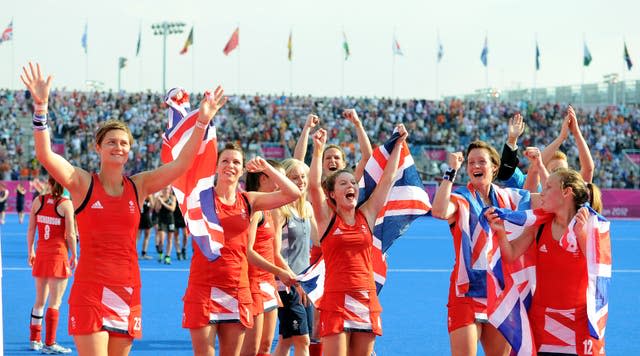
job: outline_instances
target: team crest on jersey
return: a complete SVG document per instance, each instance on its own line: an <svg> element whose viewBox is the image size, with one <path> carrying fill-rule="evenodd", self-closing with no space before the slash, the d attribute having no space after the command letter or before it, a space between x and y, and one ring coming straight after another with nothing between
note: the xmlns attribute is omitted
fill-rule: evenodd
<svg viewBox="0 0 640 356"><path fill-rule="evenodd" d="M129 209L130 213L135 213L135 204L131 199L129 202Z"/></svg>
<svg viewBox="0 0 640 356"><path fill-rule="evenodd" d="M54 202L55 201L51 198L48 198L46 203L49 204L53 204Z"/></svg>

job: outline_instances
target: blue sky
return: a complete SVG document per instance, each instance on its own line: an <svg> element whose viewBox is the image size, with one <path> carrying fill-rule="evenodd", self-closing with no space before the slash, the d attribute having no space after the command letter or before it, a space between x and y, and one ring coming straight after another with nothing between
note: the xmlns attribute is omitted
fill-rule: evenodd
<svg viewBox="0 0 640 356"><path fill-rule="evenodd" d="M536 35L541 49L541 68L536 77L537 87L578 84L601 81L604 74L617 73L629 80L639 79L640 51L640 28L635 25L640 2L615 0L607 1L520 1L516 0L452 1L410 0L386 1L305 0L261 1L128 1L33 0L6 2L0 15L0 28L14 20L14 41L0 44L0 87L21 87L18 77L20 66L30 60L39 61L46 72L54 74L56 87L85 88L85 78L102 82L107 90L117 87L117 61L120 56L128 57L128 65L122 72L122 89L129 91L162 89L162 39L152 33L151 24L165 20L186 23L185 32L167 37L167 87L182 86L191 91L222 84L229 93L294 93L326 96L353 95L434 98L438 96L468 93L485 86L487 74L479 58L486 34L489 45L488 85L501 89L533 86ZM236 26L240 26L240 46L227 57L222 54L223 47ZM584 72L582 67L583 37L587 42L594 60ZM625 38L636 67L627 72L622 57ZM195 29L193 46L186 55L178 55L192 25ZM345 62L342 47L343 29L347 36L352 56ZM394 58L391 50L394 31L404 54ZM80 45L85 22L88 22L88 57ZM287 60L287 40L290 30L293 34L293 62ZM440 65L436 61L438 32L444 48L444 56ZM139 25L142 29L142 46L139 58L135 54Z"/></svg>

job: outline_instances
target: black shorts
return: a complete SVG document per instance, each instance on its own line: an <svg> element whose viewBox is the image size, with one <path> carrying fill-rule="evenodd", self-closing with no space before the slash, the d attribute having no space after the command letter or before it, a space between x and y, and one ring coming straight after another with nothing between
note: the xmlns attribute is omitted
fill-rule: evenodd
<svg viewBox="0 0 640 356"><path fill-rule="evenodd" d="M139 230L143 230L150 229L152 226L151 219L149 215L147 214L142 214L139 225Z"/></svg>
<svg viewBox="0 0 640 356"><path fill-rule="evenodd" d="M160 222L158 225L158 230L160 231L171 232L175 232L175 224L173 223L168 223Z"/></svg>
<svg viewBox="0 0 640 356"><path fill-rule="evenodd" d="M289 338L293 336L308 335L312 335L314 307L310 301L307 307L302 305L300 296L295 288L290 288L290 292L284 291L280 291L278 292L282 302L283 306L278 308L279 329L279 334L285 339Z"/></svg>

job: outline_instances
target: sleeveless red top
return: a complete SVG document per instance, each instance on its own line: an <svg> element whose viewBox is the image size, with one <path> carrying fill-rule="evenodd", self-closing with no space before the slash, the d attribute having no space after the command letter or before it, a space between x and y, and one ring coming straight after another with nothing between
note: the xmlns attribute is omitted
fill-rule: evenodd
<svg viewBox="0 0 640 356"><path fill-rule="evenodd" d="M40 197L41 206L35 215L38 235L36 254L41 258L55 258L59 257L65 259L68 257L68 253L65 236L65 218L58 213L56 209L61 202L68 200L63 197L55 198L50 193Z"/></svg>
<svg viewBox="0 0 640 356"><path fill-rule="evenodd" d="M322 253L324 257L326 271L324 292L340 292L358 290L375 290L375 284L373 274L372 251L372 235L365 217L361 212L357 211L354 225L347 225L337 214L334 222L321 242Z"/></svg>
<svg viewBox="0 0 640 356"><path fill-rule="evenodd" d="M257 228L253 248L253 250L268 261L273 264L275 260L274 249L275 228L272 216L270 211L263 211L263 219L261 224ZM252 281L269 281L275 278L274 275L260 268L250 264L249 267L249 279Z"/></svg>
<svg viewBox="0 0 640 356"><path fill-rule="evenodd" d="M536 283L536 290L532 302L533 306L542 306L557 309L568 309L586 306L586 292L588 281L586 258L582 251L568 252L560 246L558 241L554 240L552 234L552 223L544 224L542 235L537 244Z"/></svg>
<svg viewBox="0 0 640 356"><path fill-rule="evenodd" d="M76 211L76 216L79 234L81 252L75 277L75 282L96 283L105 285L135 287L140 286L140 275L138 263L136 244L136 238L141 214L138 199L136 187L130 178L123 176L122 180L124 187L122 195L118 196L107 195L97 175L93 173L91 183L85 199L81 205Z"/></svg>
<svg viewBox="0 0 640 356"><path fill-rule="evenodd" d="M210 263L200 250L198 246L194 244L194 253L190 267L189 284L234 288L249 288L247 252L248 233L250 220L250 209L242 193L237 192L234 205L224 205L216 195L214 203L219 220L224 232L224 246L220 249L221 257Z"/></svg>

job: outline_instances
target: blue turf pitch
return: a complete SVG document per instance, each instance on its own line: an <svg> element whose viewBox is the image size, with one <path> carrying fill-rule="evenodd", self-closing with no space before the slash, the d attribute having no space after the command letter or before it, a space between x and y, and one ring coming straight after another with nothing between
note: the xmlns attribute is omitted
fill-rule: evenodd
<svg viewBox="0 0 640 356"><path fill-rule="evenodd" d="M451 239L445 222L429 218L421 218L415 222L407 233L391 248L388 261L390 270L386 285L381 294L381 300L384 310L382 315L384 335L377 339L375 348L378 355L445 355L449 353L448 336L446 330L446 304L450 270L453 264L453 253ZM140 262L142 272L143 338L134 342L131 355L192 355L189 333L180 327L183 295L188 277L188 261L174 261L170 267L152 260ZM636 255L640 250L640 221L616 220L612 222L613 283L610 292L610 311L607 332L607 355L629 355L640 354L638 342L640 338L640 262ZM19 225L15 214L8 214L6 224L1 227L2 239L2 285L4 349L6 355L28 355L34 353L27 350L29 331L29 315L34 299L34 284L26 260L26 223ZM68 289L61 309L58 342L73 349L73 342L67 333Z"/></svg>

